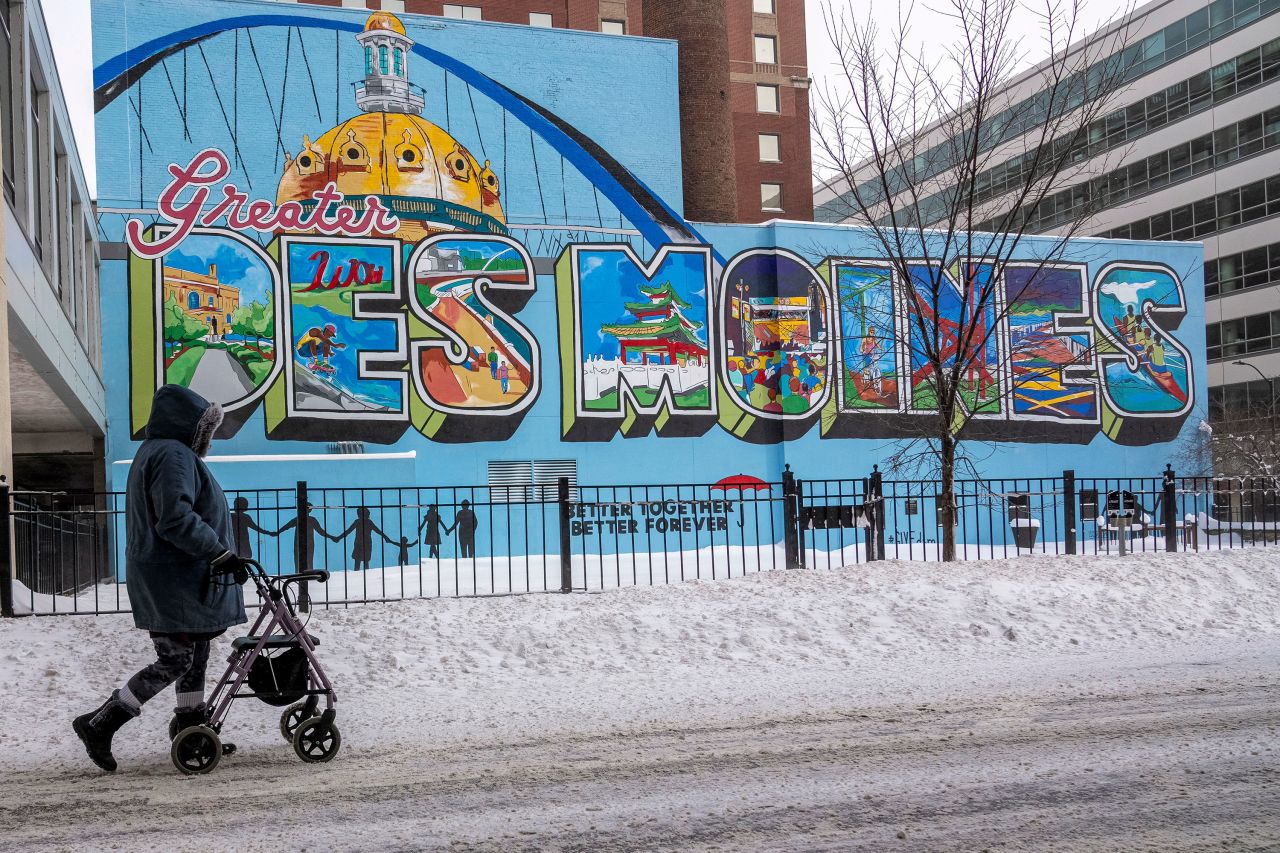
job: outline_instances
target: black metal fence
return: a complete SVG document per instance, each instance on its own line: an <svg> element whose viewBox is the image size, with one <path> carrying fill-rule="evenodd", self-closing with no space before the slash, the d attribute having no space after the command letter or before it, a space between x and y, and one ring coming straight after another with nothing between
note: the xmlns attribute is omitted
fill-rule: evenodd
<svg viewBox="0 0 1280 853"><path fill-rule="evenodd" d="M554 486L359 488L314 488L303 482L290 489L228 492L235 549L281 574L315 567L331 570L330 582L302 590L307 607L417 598L588 591L693 580L712 580L786 568L833 568L882 559L937 560L944 556L939 487L934 481L885 480L876 469L863 479L803 480L787 470L779 483L734 476L715 484L585 486L562 480ZM1110 554L1267 546L1280 539L1280 479L1180 478L1167 469L1162 476L1145 478L1077 478L1071 470L1054 477L956 481L954 515L957 559L992 559L1034 554ZM120 493L78 496L13 493L0 484L0 577L12 573L17 584L0 583L0 612L26 614L126 612L129 607L124 555L124 500Z"/></svg>

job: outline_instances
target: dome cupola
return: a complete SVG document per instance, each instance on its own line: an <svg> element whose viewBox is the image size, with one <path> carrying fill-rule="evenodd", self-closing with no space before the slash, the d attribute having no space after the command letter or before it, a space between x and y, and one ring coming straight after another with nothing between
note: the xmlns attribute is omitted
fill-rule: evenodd
<svg viewBox="0 0 1280 853"><path fill-rule="evenodd" d="M420 114L426 102L422 90L408 81L408 62L410 51L414 43L408 36L402 23L391 13L379 11L370 16L363 31L356 37L364 52L364 80L356 86L355 97L358 107L366 112L403 113Z"/></svg>

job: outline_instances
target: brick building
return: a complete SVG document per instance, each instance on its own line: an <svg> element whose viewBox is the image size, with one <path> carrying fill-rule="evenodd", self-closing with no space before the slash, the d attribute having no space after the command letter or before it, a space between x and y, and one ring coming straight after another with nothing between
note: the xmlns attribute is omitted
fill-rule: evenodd
<svg viewBox="0 0 1280 853"><path fill-rule="evenodd" d="M802 220L813 219L807 56L804 0L470 0L456 4L435 0L297 0L315 5L403 12L455 18L656 37L679 41L685 215L692 220L751 223L776 218Z"/></svg>

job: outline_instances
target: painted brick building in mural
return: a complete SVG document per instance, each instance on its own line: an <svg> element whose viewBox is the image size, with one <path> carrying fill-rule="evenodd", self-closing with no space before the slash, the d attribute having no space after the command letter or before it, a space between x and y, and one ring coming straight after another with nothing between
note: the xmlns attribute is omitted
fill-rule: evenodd
<svg viewBox="0 0 1280 853"><path fill-rule="evenodd" d="M931 413L927 371L913 352L909 321L914 312L962 313L961 282L998 275L1010 311L991 321L991 342L975 354L969 396L994 451L978 464L1002 476L1040 476L1068 464L1112 475L1158 471L1177 444L1195 440L1204 406L1202 296L1197 245L1094 240L1072 245L1045 267L1050 244L1032 237L1010 269L996 272L978 258L957 266L937 304L910 304L866 234L857 228L804 223L692 224L683 213L679 65L674 41L243 0L176 4L170 0L96 0L94 7L101 230L110 250L103 266L103 300L129 309L103 313L108 375L110 482L122 484L160 383L184 383L227 409L214 468L230 488L287 487L300 480L337 487L502 485L514 470L570 472L582 482L716 482L736 474L776 482L784 465L833 477L859 477ZM231 330L209 335L169 320L167 276L211 270L240 299ZM1160 365L1134 351L1122 319L1132 310L1152 319L1166 340ZM364 454L330 452L354 442Z"/></svg>
<svg viewBox="0 0 1280 853"><path fill-rule="evenodd" d="M670 39L680 44L681 103L686 216L695 221L752 223L774 219L809 220L813 217L806 31L804 0L469 0L465 3L443 3L438 0L359 0L296 0L322 6L368 8L477 21L486 21Z"/></svg>

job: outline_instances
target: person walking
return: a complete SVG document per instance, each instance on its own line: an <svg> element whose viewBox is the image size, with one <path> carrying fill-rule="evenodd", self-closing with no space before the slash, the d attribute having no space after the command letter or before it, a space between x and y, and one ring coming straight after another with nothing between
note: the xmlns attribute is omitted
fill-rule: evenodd
<svg viewBox="0 0 1280 853"><path fill-rule="evenodd" d="M169 384L156 391L145 437L130 468L126 491L125 564L135 626L149 632L158 659L133 675L96 709L76 717L71 725L95 765L111 773L118 767L111 750L114 733L141 713L142 706L176 681L175 722L179 730L208 721L208 712L204 703L205 672L211 641L230 627L247 621L241 585L248 580L246 564L235 552L232 523L225 495L203 460L224 414L220 406L183 387ZM224 754L235 750L231 744L224 744Z"/></svg>
<svg viewBox="0 0 1280 853"><path fill-rule="evenodd" d="M487 355L487 363L491 374L491 378L495 380L497 379L498 371L498 364L499 358L495 348L491 346Z"/></svg>
<svg viewBox="0 0 1280 853"><path fill-rule="evenodd" d="M501 385L501 391L504 395L509 393L509 381L510 375L509 366L505 360L501 362L497 375Z"/></svg>

